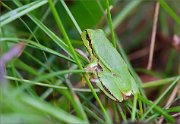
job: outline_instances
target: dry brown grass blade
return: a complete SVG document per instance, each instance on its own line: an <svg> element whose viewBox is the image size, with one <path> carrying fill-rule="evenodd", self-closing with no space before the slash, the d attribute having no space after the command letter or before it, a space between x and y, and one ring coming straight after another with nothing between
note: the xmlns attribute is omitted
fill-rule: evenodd
<svg viewBox="0 0 180 124"><path fill-rule="evenodd" d="M147 69L150 70L152 68L153 56L155 43L155 39L157 26L158 17L159 11L159 4L160 3L156 2L155 9L154 17L153 26L151 40L150 49L149 53L149 57Z"/></svg>

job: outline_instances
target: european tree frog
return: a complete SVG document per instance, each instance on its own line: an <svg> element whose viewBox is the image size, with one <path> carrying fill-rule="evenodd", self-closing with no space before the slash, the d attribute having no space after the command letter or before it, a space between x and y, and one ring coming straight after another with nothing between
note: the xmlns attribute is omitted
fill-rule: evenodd
<svg viewBox="0 0 180 124"><path fill-rule="evenodd" d="M136 83L134 79L130 73L127 65L121 56L118 52L112 45L108 39L106 37L104 32L100 29L95 30L89 29L87 29L82 32L81 37L85 46L87 49L90 55L90 59L91 63L86 67L90 68L88 70L94 71L94 72L97 77L96 85L110 98L113 100L121 102L122 101L126 98L126 97L139 92Z"/></svg>

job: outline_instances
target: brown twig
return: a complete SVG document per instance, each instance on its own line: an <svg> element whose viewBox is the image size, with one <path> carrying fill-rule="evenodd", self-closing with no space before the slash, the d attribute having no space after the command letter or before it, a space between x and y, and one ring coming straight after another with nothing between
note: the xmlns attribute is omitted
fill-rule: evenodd
<svg viewBox="0 0 180 124"><path fill-rule="evenodd" d="M146 48L143 48L130 54L131 55L128 55L129 60L131 61L145 56L148 55L149 51L148 52L148 47L144 47Z"/></svg>
<svg viewBox="0 0 180 124"><path fill-rule="evenodd" d="M150 50L148 64L147 68L148 70L151 69L152 65L153 57L154 48L155 44L155 40L157 25L159 10L159 4L157 1L156 3L154 17L153 26L151 39Z"/></svg>

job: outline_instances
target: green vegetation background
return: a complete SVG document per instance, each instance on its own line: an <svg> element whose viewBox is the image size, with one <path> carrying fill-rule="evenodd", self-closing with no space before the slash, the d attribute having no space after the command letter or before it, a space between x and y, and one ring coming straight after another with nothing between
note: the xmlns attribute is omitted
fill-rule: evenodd
<svg viewBox="0 0 180 124"><path fill-rule="evenodd" d="M81 123L115 123L131 121L150 122L157 122L161 116L164 118L164 122L174 122L178 120L175 114L180 112L179 99L178 95L172 100L168 109L165 105L170 97L175 88L179 87L178 64L179 61L178 50L174 47L165 48L168 54L167 60L160 59L161 66L155 63L153 70L146 70L145 66L148 54L143 58L146 60L132 60L133 67L127 57L137 50L150 46L151 31L153 23L154 7L156 1L148 1L136 0L122 1L114 0L107 2L107 0L82 0L74 1L52 0L23 0L25 1L13 0L11 1L3 0L0 3L1 8L0 15L0 55L1 57L10 50L16 44L20 42L27 43L20 57L16 57L10 60L6 65L6 81L1 82L1 96L0 101L1 123ZM77 52L77 48L87 54L86 50L80 38L81 31L87 28L95 29L99 28L103 29L106 33L108 37L116 47L128 65L132 74L136 81L140 89L140 95L128 99L120 103L109 100L94 84L92 84L82 68L89 62ZM175 0L171 2L162 0L159 0L160 8L158 24L158 35L167 37L167 39L180 34L180 14L179 1ZM150 81L150 78L145 78L145 82L142 74L157 80ZM85 78L86 84L81 83L82 76ZM110 16L110 11L104 12L108 9L112 8ZM153 92L156 92L155 96L152 96ZM160 46L164 47L162 42ZM154 53L155 58L158 57Z"/></svg>

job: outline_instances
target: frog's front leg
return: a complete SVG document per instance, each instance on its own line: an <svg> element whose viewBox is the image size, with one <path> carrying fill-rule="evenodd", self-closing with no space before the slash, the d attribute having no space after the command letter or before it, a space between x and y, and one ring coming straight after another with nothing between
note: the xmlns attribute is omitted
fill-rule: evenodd
<svg viewBox="0 0 180 124"><path fill-rule="evenodd" d="M91 62L92 63L90 63L84 67L85 72L86 70L87 75L91 82L95 82L97 81L94 81L98 79L97 75L98 65L98 61L95 57ZM82 82L85 86L85 82L86 82L84 78L82 78Z"/></svg>
<svg viewBox="0 0 180 124"><path fill-rule="evenodd" d="M87 67L84 68L87 73L95 73L98 68L98 60L97 59L93 59L93 61L90 61L92 62L85 66Z"/></svg>

